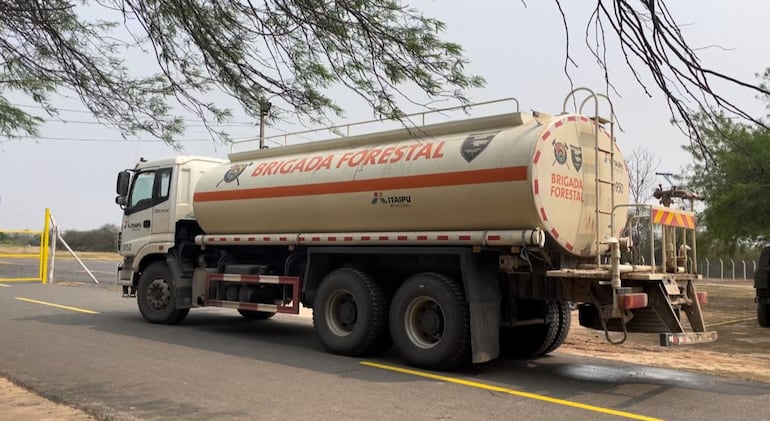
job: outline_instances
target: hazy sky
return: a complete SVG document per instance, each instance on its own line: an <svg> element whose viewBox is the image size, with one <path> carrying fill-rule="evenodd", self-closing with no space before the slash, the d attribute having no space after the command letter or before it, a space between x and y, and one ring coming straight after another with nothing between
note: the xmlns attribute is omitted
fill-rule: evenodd
<svg viewBox="0 0 770 421"><path fill-rule="evenodd" d="M62 97L61 106L75 111L62 111L61 115L68 123L50 121L41 129L41 138L7 142L0 138L0 229L41 229L44 208L49 207L62 229L92 229L107 223L119 224L122 212L114 203L115 175L122 169L132 167L139 157L154 159L178 154L171 148L144 135L138 140L122 140L116 130L98 125L79 103ZM471 61L469 71L486 77L487 87L471 92L472 100L482 101L514 96L519 99L521 109L559 113L570 83L564 74L565 36L561 19L554 1L527 1L527 7L515 0L458 1L423 1L410 2L448 25L445 39L460 43ZM737 0L728 2L672 1L669 6L683 28L685 36L693 47L712 47L699 50L704 65L746 81L756 82L755 74L770 66L770 23L770 2ZM648 98L620 59L610 56L610 76L622 97L612 98L623 132L618 135L620 148L627 153L636 146L645 145L662 159L660 171L677 172L688 164L689 157L680 147L689 141L669 122L671 117L662 95L652 89L653 98ZM594 2L563 1L571 28L571 55L580 68L570 70L575 86L584 86L603 91L602 74L586 47L583 35L589 10L578 8ZM184 147L186 153L225 158L230 147L213 144L197 121L191 120ZM372 118L371 113L353 94L335 89L335 98L347 111L340 123ZM731 88L724 92L736 102L760 114L764 112L763 104L747 92ZM229 129L235 139L257 136L257 127L245 117L236 117ZM283 122L267 129L268 136L294 129L291 122ZM33 105L20 98L19 103ZM405 106L406 111L419 111Z"/></svg>

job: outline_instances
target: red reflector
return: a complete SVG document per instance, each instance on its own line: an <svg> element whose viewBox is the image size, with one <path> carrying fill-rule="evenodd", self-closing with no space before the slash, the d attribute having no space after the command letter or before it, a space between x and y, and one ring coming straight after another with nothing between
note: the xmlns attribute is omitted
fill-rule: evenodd
<svg viewBox="0 0 770 421"><path fill-rule="evenodd" d="M646 293L632 293L619 296L621 302L624 309L629 309L644 308L648 306L648 297Z"/></svg>
<svg viewBox="0 0 770 421"><path fill-rule="evenodd" d="M697 299L700 304L708 304L708 292L706 291L699 291L695 294L697 295Z"/></svg>

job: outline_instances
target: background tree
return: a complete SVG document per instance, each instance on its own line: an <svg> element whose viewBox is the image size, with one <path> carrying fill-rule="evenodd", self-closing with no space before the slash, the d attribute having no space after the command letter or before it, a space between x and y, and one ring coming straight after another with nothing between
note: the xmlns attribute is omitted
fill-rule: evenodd
<svg viewBox="0 0 770 421"><path fill-rule="evenodd" d="M709 237L716 243L722 243L732 248L743 244L767 241L770 237L770 207L764 199L770 191L770 129L736 122L724 117L714 120L704 117L700 120L704 141L711 152L713 164L703 159L698 150L691 146L686 148L693 156L693 163L689 171L688 184L705 194L706 207L702 213L702 221L706 225Z"/></svg>
<svg viewBox="0 0 770 421"><path fill-rule="evenodd" d="M655 187L657 187L656 178L656 172L660 165L662 159L649 149L643 146L638 146L631 150L630 156L626 157L626 162L628 167L630 196L633 203L644 203L651 198Z"/></svg>
<svg viewBox="0 0 770 421"><path fill-rule="evenodd" d="M656 172L660 164L660 158L645 146L637 146L631 150L630 155L625 157L628 168L629 180L629 190L631 201L637 204L644 203L651 198L656 184ZM650 214L645 209L632 207L629 211L629 215L632 219L626 234L631 237L634 247L629 258L634 264L644 264L650 261L649 250L650 238L649 219L636 217Z"/></svg>
<svg viewBox="0 0 770 421"><path fill-rule="evenodd" d="M444 24L394 0L336 1L279 0L260 2L232 0L221 1L121 0L80 1L54 0L41 1L23 0L0 3L0 135L33 134L41 120L9 102L5 95L10 91L24 94L53 114L57 112L50 95L59 89L71 90L99 120L116 126L126 135L144 131L171 143L184 131L183 121L171 108L175 100L200 117L213 135L222 136L226 133L214 132L210 125L228 119L231 111L209 101L211 91L218 88L233 97L248 115L258 119L261 102L268 96L278 96L290 110L313 120L322 120L330 113L342 112L326 91L337 84L346 86L367 100L379 117L400 117L397 100L405 96L398 87L407 83L426 93L431 101L449 97L465 103L464 89L483 85L482 78L465 73L461 46L439 39ZM130 50L141 49L153 58L157 74L141 76L126 68L123 57ZM125 24L84 17L93 14L112 16Z"/></svg>
<svg viewBox="0 0 770 421"><path fill-rule="evenodd" d="M116 240L119 230L118 226L111 224L106 224L97 229L91 230L67 230L62 233L62 237L73 250L79 251L102 252L116 252Z"/></svg>
<svg viewBox="0 0 770 421"><path fill-rule="evenodd" d="M396 0L352 0L340 1L268 0L257 3L250 0L190 1L154 0L41 0L19 0L0 4L0 135L34 134L42 120L10 102L7 94L24 95L55 116L57 112L51 96L56 92L74 93L99 121L118 127L125 136L144 131L173 144L185 128L174 107L176 103L199 116L215 138L227 138L212 127L230 116L228 108L210 101L210 92L215 89L229 94L243 111L257 120L261 103L268 97L279 96L282 108L317 122L342 111L330 96L329 89L344 85L369 102L377 116L393 118L403 114L397 105L404 99L415 101L423 95L408 95L413 91L426 93L425 107L446 97L464 103L466 89L483 85L482 78L466 73L461 47L439 38L445 25ZM729 85L767 94L767 88L735 79L703 66L680 32L664 1L597 0L586 30L595 36L587 40L611 87L606 58L608 36L617 40L631 72L646 91L649 78L666 97L674 119L706 153L694 119L695 113L715 107L757 125L761 122L711 88L713 81L726 81ZM124 57L140 49L151 57L138 75L126 68ZM564 69L571 61L569 38ZM566 27L568 20L557 0Z"/></svg>
<svg viewBox="0 0 770 421"><path fill-rule="evenodd" d="M703 65L697 54L684 37L679 25L667 7L665 0L630 1L626 0L597 0L593 11L586 26L586 42L604 73L608 91L613 88L606 59L609 45L618 42L628 69L650 97L651 91L645 80L652 79L652 83L666 98L674 123L693 140L694 149L708 159L711 152L700 130L703 118L714 122L720 114L738 118L753 125L768 128L763 121L732 101L724 94L713 89L714 82L726 82L729 89L746 89L759 95L770 95L769 86L739 80ZM574 64L570 55L570 40L568 36L564 68L567 73L570 64ZM556 0L566 28L568 24L568 18L565 14L560 0Z"/></svg>

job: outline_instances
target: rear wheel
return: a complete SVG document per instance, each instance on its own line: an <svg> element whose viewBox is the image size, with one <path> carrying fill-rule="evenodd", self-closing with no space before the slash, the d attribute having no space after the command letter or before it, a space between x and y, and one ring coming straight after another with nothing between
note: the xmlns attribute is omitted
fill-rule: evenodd
<svg viewBox="0 0 770 421"><path fill-rule="evenodd" d="M500 328L501 355L516 358L528 358L542 355L552 352L562 345L566 338L571 324L571 313L569 303L565 302L548 302L546 305L545 324L518 326L511 328Z"/></svg>
<svg viewBox="0 0 770 421"><path fill-rule="evenodd" d="M451 370L466 362L470 355L470 341L469 310L461 285L444 275L435 273L422 273L409 278L398 289L393 299L390 312L390 324L391 336L396 349L410 364L420 367L439 370Z"/></svg>
<svg viewBox="0 0 770 421"><path fill-rule="evenodd" d="M314 327L323 346L333 353L351 356L359 356L379 352L389 347L387 319L388 306L387 295L382 287L365 273L351 268L342 268L329 273L322 281L318 289L313 308Z"/></svg>
<svg viewBox="0 0 770 421"><path fill-rule="evenodd" d="M271 318L277 313L271 312L258 311L250 310L243 310L239 309L238 312L245 318L249 320L266 320Z"/></svg>
<svg viewBox="0 0 770 421"><path fill-rule="evenodd" d="M159 324L179 324L187 315L190 309L176 309L176 296L174 282L170 275L170 272L165 262L155 262L146 267L140 277L137 290L137 301L140 312L147 322Z"/></svg>

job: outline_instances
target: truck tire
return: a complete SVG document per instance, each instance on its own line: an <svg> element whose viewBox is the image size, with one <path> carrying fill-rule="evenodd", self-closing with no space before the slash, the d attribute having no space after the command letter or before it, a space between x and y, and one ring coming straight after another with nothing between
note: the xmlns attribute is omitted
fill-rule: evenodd
<svg viewBox="0 0 770 421"><path fill-rule="evenodd" d="M390 346L387 328L388 301L386 291L367 274L353 268L340 268L328 274L320 283L313 306L313 321L316 332L322 345L332 353L350 356L361 356L379 352Z"/></svg>
<svg viewBox="0 0 770 421"><path fill-rule="evenodd" d="M465 298L462 286L446 276L438 273L421 273L408 278L399 288L394 295L390 311L390 326L391 336L395 347L402 357L412 365L423 368L438 370L451 370L467 362L471 352L470 339L469 307Z"/></svg>
<svg viewBox="0 0 770 421"><path fill-rule="evenodd" d="M273 312L266 312L262 311L246 310L239 309L237 310L245 319L252 320L266 320L271 318L277 313Z"/></svg>
<svg viewBox="0 0 770 421"><path fill-rule="evenodd" d="M768 302L770 298L765 298L766 301L762 301L758 302L757 307L757 318L758 322L761 327L770 327L770 306Z"/></svg>
<svg viewBox="0 0 770 421"><path fill-rule="evenodd" d="M529 358L547 354L555 350L562 345L566 338L571 324L571 310L568 302L547 302L546 307L545 324L519 326L510 328L506 327L500 329L501 355L505 357L522 358Z"/></svg>
<svg viewBox="0 0 770 421"><path fill-rule="evenodd" d="M565 342L571 326L571 312L572 310L569 302L557 302L558 310L558 318L556 321L558 330L552 342L546 347L542 351L539 355L549 354L559 348Z"/></svg>
<svg viewBox="0 0 770 421"><path fill-rule="evenodd" d="M187 315L190 309L177 309L174 283L169 270L165 262L156 262L151 264L143 270L139 280L137 291L137 301L140 312L146 321L156 324L179 324Z"/></svg>

